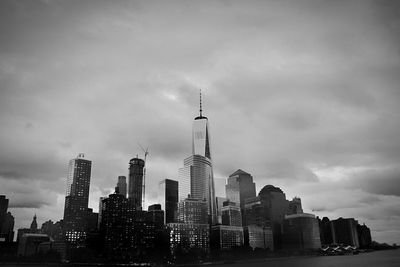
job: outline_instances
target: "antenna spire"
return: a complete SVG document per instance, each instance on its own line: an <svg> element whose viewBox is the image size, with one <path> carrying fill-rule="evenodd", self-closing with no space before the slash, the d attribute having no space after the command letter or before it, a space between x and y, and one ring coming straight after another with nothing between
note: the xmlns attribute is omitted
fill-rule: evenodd
<svg viewBox="0 0 400 267"><path fill-rule="evenodd" d="M200 117L202 117L202 99L201 96L202 98L201 92L201 88L200 90Z"/></svg>

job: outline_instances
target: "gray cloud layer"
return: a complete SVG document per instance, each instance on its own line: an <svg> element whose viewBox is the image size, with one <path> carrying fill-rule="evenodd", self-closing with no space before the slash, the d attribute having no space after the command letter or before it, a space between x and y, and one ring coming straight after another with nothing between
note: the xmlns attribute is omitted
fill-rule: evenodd
<svg viewBox="0 0 400 267"><path fill-rule="evenodd" d="M400 242L399 203L400 120L399 115L400 85L400 9L397 1L309 1L219 1L207 2L191 1L162 3L129 1L0 1L0 194L8 194L18 226L27 226L35 211L41 220L61 218L68 160L83 151L93 162L91 204L96 210L98 198L112 191L118 175L127 175L128 159L142 153L137 143L150 147L147 184L148 204L156 201L158 182L164 178L177 178L177 170L191 150L191 121L197 115L198 89L204 88L204 109L211 122L212 151L216 177L225 178L239 167L253 174L259 191L267 183L282 187L288 197L301 196L307 212L313 210L319 215L335 217L344 216L357 217L373 227L373 237L379 241ZM223 193L222 183L218 182L217 192Z"/></svg>

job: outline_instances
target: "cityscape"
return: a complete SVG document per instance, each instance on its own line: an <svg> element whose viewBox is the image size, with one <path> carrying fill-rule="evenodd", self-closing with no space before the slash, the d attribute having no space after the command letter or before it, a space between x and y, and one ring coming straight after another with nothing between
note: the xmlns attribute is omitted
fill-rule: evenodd
<svg viewBox="0 0 400 267"><path fill-rule="evenodd" d="M395 0L355 0L337 1L315 0L215 0L211 1L69 0L0 0L0 265L8 267L23 266L165 266L208 265L230 267L267 266L274 267L313 266L396 267L400 259L400 218L400 74L400 2Z"/></svg>
<svg viewBox="0 0 400 267"><path fill-rule="evenodd" d="M364 224L359 224L356 218L320 218L314 214L303 212L301 198L295 197L291 200L287 199L282 189L271 185L265 185L258 194L251 174L239 169L233 172L227 179L224 196L216 196L212 160L211 134L207 117L203 115L201 90L199 116L194 118L192 129L192 154L183 160L183 167L179 169L179 180L165 179L159 181L158 202L148 206L148 210L144 210L146 162L148 149L144 149L144 159L136 157L129 161L129 176L116 176L114 193L100 197L98 214L88 207L92 164L82 152L69 161L66 188L64 217L57 222L45 221L39 229L36 214L29 228L18 229L16 242L14 242L14 217L7 210L9 201L4 194L0 196L1 211L0 218L2 247L7 251L3 256L27 259L38 257L56 259L62 262L95 262L165 264L211 261L230 258L238 253L242 256L253 257L261 252L265 253L303 251L310 253L316 252L334 255L340 253L352 253L373 248L370 228Z"/></svg>

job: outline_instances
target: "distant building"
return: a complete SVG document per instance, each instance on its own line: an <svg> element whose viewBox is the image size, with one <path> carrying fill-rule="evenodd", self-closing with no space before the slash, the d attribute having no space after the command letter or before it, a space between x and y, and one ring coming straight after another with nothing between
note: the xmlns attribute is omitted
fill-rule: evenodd
<svg viewBox="0 0 400 267"><path fill-rule="evenodd" d="M99 214L95 212L94 213L92 208L88 208L87 211L87 230L88 232L93 231L97 231L98 229L98 216Z"/></svg>
<svg viewBox="0 0 400 267"><path fill-rule="evenodd" d="M274 249L274 246L272 228L271 226L248 225L248 226L243 227L244 235L244 245L252 248L253 250L258 248L261 249L267 249L271 251L275 250Z"/></svg>
<svg viewBox="0 0 400 267"><path fill-rule="evenodd" d="M88 209L89 193L91 174L91 167L92 161L84 159L84 154L80 153L77 158L70 160L69 164L67 184L65 201L64 216L64 221L65 239L68 243L75 244L85 241L87 230L87 213Z"/></svg>
<svg viewBox="0 0 400 267"><path fill-rule="evenodd" d="M118 189L118 193L126 197L127 195L127 186L126 177L124 176L118 176L118 180L117 185Z"/></svg>
<svg viewBox="0 0 400 267"><path fill-rule="evenodd" d="M207 203L205 200L201 200L197 199L188 198L184 200L183 200L178 203L178 221L182 223L199 224L207 224L208 222L207 207Z"/></svg>
<svg viewBox="0 0 400 267"><path fill-rule="evenodd" d="M8 209L9 199L6 198L5 195L0 195L0 243L3 242L13 242L14 234L14 218L10 212L7 212Z"/></svg>
<svg viewBox="0 0 400 267"><path fill-rule="evenodd" d="M229 250L233 248L234 247L238 247L242 246L244 242L243 229L242 227L225 225L214 225L216 226L212 226L211 233L211 247L215 249L222 250Z"/></svg>
<svg viewBox="0 0 400 267"><path fill-rule="evenodd" d="M63 235L62 231L63 227L63 221L61 220L55 223L53 223L50 219L42 224L40 231L43 234L45 234L52 238L53 240L58 241L62 241L63 239Z"/></svg>
<svg viewBox="0 0 400 267"><path fill-rule="evenodd" d="M359 243L360 248L368 248L371 246L372 242L370 229L364 224L362 225L358 224L357 226L357 230Z"/></svg>
<svg viewBox="0 0 400 267"><path fill-rule="evenodd" d="M156 226L160 227L164 225L164 221L165 213L161 208L161 204L153 204L148 207L148 210L146 214L147 221L154 223Z"/></svg>
<svg viewBox="0 0 400 267"><path fill-rule="evenodd" d="M129 163L129 184L128 197L133 203L136 209L141 209L142 207L143 193L143 176L144 172L145 164L144 160L141 159L136 157L136 158L131 159Z"/></svg>
<svg viewBox="0 0 400 267"><path fill-rule="evenodd" d="M22 228L18 229L17 236L17 242L19 242L24 234L39 234L39 232L37 228L37 219L36 214L35 214L31 223L30 228Z"/></svg>
<svg viewBox="0 0 400 267"><path fill-rule="evenodd" d="M167 179L163 179L165 180L160 181L158 191L158 198L159 202L161 205L161 209L164 210L165 217L164 220L164 224L175 222L177 222L177 217L178 199L178 188L179 186L178 181Z"/></svg>
<svg viewBox="0 0 400 267"><path fill-rule="evenodd" d="M292 249L296 250L303 249L317 249L321 248L320 234L318 221L313 214L301 213L303 214L294 214L285 216L283 224L283 247L286 249Z"/></svg>
<svg viewBox="0 0 400 267"><path fill-rule="evenodd" d="M228 201L228 199L224 197L216 197L217 217L218 224L222 224L222 211L223 203L226 201Z"/></svg>
<svg viewBox="0 0 400 267"><path fill-rule="evenodd" d="M338 244L349 245L358 247L360 246L358 238L358 234L357 229L358 222L353 218L339 218L331 221L332 226L333 242L334 243Z"/></svg>
<svg viewBox="0 0 400 267"><path fill-rule="evenodd" d="M295 214L302 214L303 212L301 201L302 200L298 197L296 197L289 201L288 211L288 215Z"/></svg>
<svg viewBox="0 0 400 267"><path fill-rule="evenodd" d="M327 217L323 217L323 219L322 220L318 218L319 223L320 235L321 244L322 246L326 245L330 245L334 243L333 234L332 230L333 231L331 222Z"/></svg>
<svg viewBox="0 0 400 267"><path fill-rule="evenodd" d="M222 225L231 226L241 227L242 225L242 218L241 211L240 207L235 204L235 203L229 201L225 201L223 205L225 205L221 208L222 218Z"/></svg>
<svg viewBox="0 0 400 267"><path fill-rule="evenodd" d="M245 199L252 198L256 197L256 189L255 184L253 181L253 177L248 173L240 169L236 171L228 177L226 186L225 187L226 193L226 197L231 201L236 203L240 206L242 214L244 213ZM243 220L242 224L244 225L246 224L243 216Z"/></svg>
<svg viewBox="0 0 400 267"><path fill-rule="evenodd" d="M2 223L0 229L0 242L13 242L14 234L14 219L13 215L9 212L7 212L3 217L2 219Z"/></svg>
<svg viewBox="0 0 400 267"><path fill-rule="evenodd" d="M39 245L44 242L50 242L50 238L48 235L44 234L24 234L20 239L20 240L18 244L18 248L17 255L20 256L29 256L37 254L39 251Z"/></svg>

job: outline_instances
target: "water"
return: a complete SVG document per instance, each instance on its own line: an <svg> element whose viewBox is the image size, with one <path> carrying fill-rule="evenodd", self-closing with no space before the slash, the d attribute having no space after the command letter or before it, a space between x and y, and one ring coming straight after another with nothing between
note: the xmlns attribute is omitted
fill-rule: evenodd
<svg viewBox="0 0 400 267"><path fill-rule="evenodd" d="M400 249L394 250L378 251L367 253L363 253L356 255L330 256L307 257L275 258L242 262L238 262L230 264L212 265L214 267L266 267L305 267L309 266L314 267L336 267L340 266L351 267L400 267Z"/></svg>
<svg viewBox="0 0 400 267"><path fill-rule="evenodd" d="M245 260L247 261L225 264L218 264L206 265L210 267L309 267L367 267L400 267L400 249L394 250L378 251L367 253L363 253L356 255L330 256L295 257L261 259L253 260ZM50 267L60 266L79 267L88 266L93 267L93 264L70 264L23 264L24 267L34 267L45 266ZM11 267L22 266L15 264L6 264L2 265L0 262L1 267ZM97 265L101 267L105 265ZM111 264L106 266L112 266Z"/></svg>

